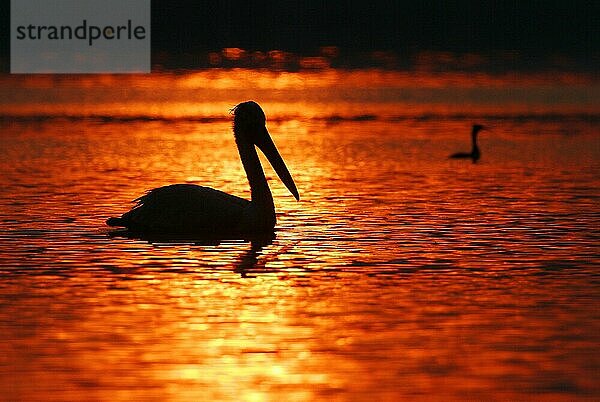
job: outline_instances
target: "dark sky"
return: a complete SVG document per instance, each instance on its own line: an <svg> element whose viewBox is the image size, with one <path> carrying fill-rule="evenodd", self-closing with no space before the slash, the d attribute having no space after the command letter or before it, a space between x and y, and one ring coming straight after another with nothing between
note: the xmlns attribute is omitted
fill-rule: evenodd
<svg viewBox="0 0 600 402"><path fill-rule="evenodd" d="M582 54L599 48L600 1L488 1L346 1L279 0L266 2L248 1L216 1L210 6L201 1L186 0L177 2L153 1L153 45L155 49L175 51L216 50L225 47L239 47L252 50L280 49L303 53L310 52L322 45L334 45L351 50L432 50L469 51L515 50L539 53L553 52L569 54Z"/></svg>
<svg viewBox="0 0 600 402"><path fill-rule="evenodd" d="M385 1L281 0L271 1L233 0L205 1L193 0L165 1L153 0L152 5L152 50L171 54L204 52L229 47L239 47L249 50L268 50L277 49L306 54L314 54L320 46L334 45L349 53L374 50L392 50L398 52L415 52L425 50L445 50L459 52L490 52L507 50L530 54L560 54L585 59L589 64L598 58L600 39L600 1L589 0L505 1ZM0 0L1 55L8 56L9 0Z"/></svg>

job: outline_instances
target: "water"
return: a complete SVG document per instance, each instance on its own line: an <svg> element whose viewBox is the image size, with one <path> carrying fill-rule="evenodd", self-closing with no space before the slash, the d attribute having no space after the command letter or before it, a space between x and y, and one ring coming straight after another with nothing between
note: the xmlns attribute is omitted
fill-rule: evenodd
<svg viewBox="0 0 600 402"><path fill-rule="evenodd" d="M110 106L102 99L103 117L89 117L94 101L61 113L45 110L54 103L15 101L0 125L0 387L3 400L393 400L404 399L591 400L599 398L600 262L600 152L597 114L582 113L532 115L527 106L510 115L494 113L487 108L424 116L425 104L403 113L389 102L369 104L367 118L360 108L338 103L315 118L313 109L303 114L303 102L271 103L276 115L267 125L297 184L302 200L297 203L267 167L278 213L277 237L268 244L241 242L150 241L111 237L103 220L127 210L145 189L176 182L198 183L248 198L248 187L235 148L226 110L215 119L218 102L197 119L174 116L166 109L148 111L129 99ZM447 160L448 153L469 149L469 129L475 118L494 130L480 135L481 162ZM114 119L115 110L132 110L133 117ZM160 119L140 117L142 111ZM268 100L263 106L270 117Z"/></svg>

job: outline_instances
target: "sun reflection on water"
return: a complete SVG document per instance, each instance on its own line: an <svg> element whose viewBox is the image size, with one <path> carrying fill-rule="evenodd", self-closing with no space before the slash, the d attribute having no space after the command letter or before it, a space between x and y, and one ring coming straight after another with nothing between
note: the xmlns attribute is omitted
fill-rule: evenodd
<svg viewBox="0 0 600 402"><path fill-rule="evenodd" d="M550 72L497 74L469 72L400 71L377 69L347 70L332 69L316 70L302 70L296 72L233 68L183 72L178 74L160 72L150 75L103 75L67 77L46 75L0 76L0 103L3 115L17 116L74 117L98 117L105 121L119 118L156 119L228 120L227 111L242 100L255 99L268 109L270 119L281 121L320 119L335 121L341 119L404 119L416 116L422 118L469 113L506 115L598 113L598 81L593 77L581 74Z"/></svg>
<svg viewBox="0 0 600 402"><path fill-rule="evenodd" d="M410 119L395 119L400 104L333 102L325 108L304 100L282 102L276 95L265 103L270 131L299 188L301 201L297 203L266 165L278 213L277 237L264 241L201 242L188 239L134 239L111 236L102 221L131 207L130 201L150 188L180 182L206 185L247 198L249 191L231 133L229 94L214 102L205 100L186 111L175 97L190 94L185 91L164 101L131 102L121 113L138 116L130 120L113 118L112 111L124 107L99 101L81 106L76 113L108 113L107 119L27 119L2 122L0 196L0 388L7 400L365 400L427 399L434 394L450 400L485 399L523 400L534 394L550 399L580 400L600 394L596 380L598 332L596 268L598 264L598 172L597 121L576 115L566 119L486 116L481 123L494 125L494 132L481 138L482 157L478 165L447 159L448 154L467 145L471 117L411 115ZM286 77L281 88L307 78L307 87L334 84L313 82L303 74ZM55 113L52 106L32 100L24 111ZM367 76L348 73L350 88ZM260 87L280 78L256 75ZM200 114L202 119L172 119L178 114ZM415 106L418 112L436 110L436 104ZM194 78L156 77L169 82ZM218 88L209 88L198 97L215 94ZM104 77L110 88L120 78ZM24 110L18 101L8 113ZM93 88L104 85L93 80L85 84ZM293 100L294 91L283 94Z"/></svg>

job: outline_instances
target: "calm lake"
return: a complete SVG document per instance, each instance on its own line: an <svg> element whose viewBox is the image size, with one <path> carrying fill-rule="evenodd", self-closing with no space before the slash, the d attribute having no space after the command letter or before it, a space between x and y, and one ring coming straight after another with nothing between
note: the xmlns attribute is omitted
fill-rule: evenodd
<svg viewBox="0 0 600 402"><path fill-rule="evenodd" d="M241 89L232 88L228 72L148 77L3 78L0 90L0 358L0 399L9 401L108 400L189 401L193 400L296 401L321 400L597 400L600 396L600 119L598 87L492 82L483 90L451 81L434 84L380 74L364 89L360 72L341 77L263 74ZM113 236L104 221L131 208L131 201L151 188L174 183L201 183L248 199L249 189L231 133L229 108L252 97L264 107L270 132L297 185L302 199L297 203L262 158L278 212L276 239L268 242L127 239ZM491 127L479 135L480 162L447 159L450 153L470 150L470 128L475 122ZM253 76L238 70L236 80Z"/></svg>

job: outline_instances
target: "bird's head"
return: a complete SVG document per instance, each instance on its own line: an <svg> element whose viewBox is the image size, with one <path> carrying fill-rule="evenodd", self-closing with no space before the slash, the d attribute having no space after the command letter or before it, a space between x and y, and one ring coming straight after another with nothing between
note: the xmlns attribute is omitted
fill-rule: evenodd
<svg viewBox="0 0 600 402"><path fill-rule="evenodd" d="M231 111L234 116L234 132L236 137L241 135L246 136L252 136L262 132L265 130L266 120L265 114L261 107L254 101L249 101L238 104Z"/></svg>
<svg viewBox="0 0 600 402"><path fill-rule="evenodd" d="M233 127L234 134L237 142L254 144L263 152L282 181L295 198L299 201L299 195L295 184L266 127L266 117L264 112L260 106L254 101L246 101L235 106L230 112L234 114Z"/></svg>
<svg viewBox="0 0 600 402"><path fill-rule="evenodd" d="M485 126L478 124L474 124L472 128L473 135L474 134L475 134L481 131L481 130L485 130L486 128Z"/></svg>

